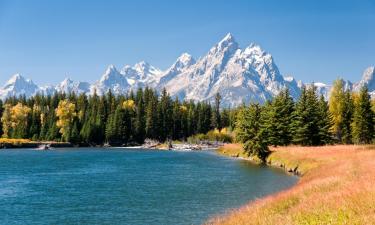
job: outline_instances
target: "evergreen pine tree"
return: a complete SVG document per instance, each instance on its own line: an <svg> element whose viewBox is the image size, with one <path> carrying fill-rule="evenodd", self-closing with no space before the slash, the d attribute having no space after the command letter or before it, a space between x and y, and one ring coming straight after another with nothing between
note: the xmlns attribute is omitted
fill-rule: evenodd
<svg viewBox="0 0 375 225"><path fill-rule="evenodd" d="M106 143L110 144L111 141L114 134L114 127L115 129L114 125L113 120L114 122L114 115L112 112L108 117L107 121L106 122L105 137Z"/></svg>
<svg viewBox="0 0 375 225"><path fill-rule="evenodd" d="M211 124L211 128L214 129L216 128L220 130L221 128L221 120L220 109L221 97L219 93L218 92L215 96L215 102L214 109L212 111Z"/></svg>
<svg viewBox="0 0 375 225"><path fill-rule="evenodd" d="M163 89L161 98L159 103L158 106L157 113L158 111L158 120L159 124L158 129L159 130L158 139L161 141L165 141L168 137L168 139L172 138L173 125L173 121L172 116L173 116L172 105L172 101L169 95L166 91L166 89Z"/></svg>
<svg viewBox="0 0 375 225"><path fill-rule="evenodd" d="M3 111L3 102L0 98L0 118L2 117ZM2 127L2 123L0 119L0 137L2 136L3 132Z"/></svg>
<svg viewBox="0 0 375 225"><path fill-rule="evenodd" d="M72 144L76 144L80 143L80 136L78 128L78 120L76 117L73 122L72 131L70 133L69 142L74 143Z"/></svg>
<svg viewBox="0 0 375 225"><path fill-rule="evenodd" d="M351 92L347 90L345 93L343 102L342 117L342 142L346 144L351 144L352 142L352 127L351 127L353 120L354 107L354 103L352 97Z"/></svg>
<svg viewBox="0 0 375 225"><path fill-rule="evenodd" d="M307 107L308 109L307 96L307 91L305 86L303 86L301 92L301 94L298 101L297 101L294 113L294 119L292 123L293 133L293 141L295 144L308 145L309 143L309 127L308 123L309 121Z"/></svg>
<svg viewBox="0 0 375 225"><path fill-rule="evenodd" d="M352 127L354 142L358 144L367 144L371 143L374 136L374 113L371 108L371 104L367 86L363 86L360 91L359 96L355 104Z"/></svg>
<svg viewBox="0 0 375 225"><path fill-rule="evenodd" d="M272 101L267 103L263 112L262 117L264 121L264 129L267 134L267 139L269 144L276 146L281 145L287 145L291 143L292 139L291 125L292 123L294 108L294 104L293 100L290 95L288 89L285 89L278 94Z"/></svg>
<svg viewBox="0 0 375 225"><path fill-rule="evenodd" d="M34 109L32 114L31 117L31 123L29 131L29 136L32 137L33 140L39 140L39 136L41 127L40 128L41 123L40 118L40 113Z"/></svg>
<svg viewBox="0 0 375 225"><path fill-rule="evenodd" d="M319 115L318 119L319 131L319 145L332 143L332 135L331 128L333 124L332 119L332 117L330 113L328 104L325 100L323 95L321 95L318 103Z"/></svg>
<svg viewBox="0 0 375 225"><path fill-rule="evenodd" d="M173 103L172 117L173 121L172 139L175 140L179 139L183 136L182 121L182 110L183 110L180 105L178 98L177 97Z"/></svg>
<svg viewBox="0 0 375 225"><path fill-rule="evenodd" d="M181 134L183 139L186 140L189 135L189 131L188 118L189 108L186 102L185 102L181 105L180 106L180 112Z"/></svg>
<svg viewBox="0 0 375 225"><path fill-rule="evenodd" d="M142 89L138 89L136 96L136 108L134 126L135 138L134 138L137 143L141 144L144 142L145 136L145 106L143 93Z"/></svg>
<svg viewBox="0 0 375 225"><path fill-rule="evenodd" d="M311 87L307 89L304 87L302 88L302 92L296 106L294 113L294 119L292 124L293 130L293 141L295 144L306 145L320 145L323 143L321 139L320 128L321 113L319 110L319 104L316 92L316 87L312 84Z"/></svg>
<svg viewBox="0 0 375 225"><path fill-rule="evenodd" d="M148 138L155 139L158 137L157 124L158 124L157 107L158 104L157 97L151 94L147 97L148 101L147 104L146 113L145 118L146 116L145 130L147 139Z"/></svg>
<svg viewBox="0 0 375 225"><path fill-rule="evenodd" d="M225 108L221 111L220 115L221 113L220 118L221 116L221 122L220 127L224 128L225 127L229 127L230 125L230 115L231 109L229 108Z"/></svg>
<svg viewBox="0 0 375 225"><path fill-rule="evenodd" d="M190 135L196 134L197 130L197 111L195 106L196 105L191 102L190 101L188 105L187 120L187 136L192 136Z"/></svg>
<svg viewBox="0 0 375 225"><path fill-rule="evenodd" d="M237 122L236 127L237 140L243 143L244 148L246 152L250 155L259 157L260 159L264 161L269 153L268 145L266 141L264 131L262 128L261 111L261 107L257 104L252 104L248 107L244 107L239 113Z"/></svg>

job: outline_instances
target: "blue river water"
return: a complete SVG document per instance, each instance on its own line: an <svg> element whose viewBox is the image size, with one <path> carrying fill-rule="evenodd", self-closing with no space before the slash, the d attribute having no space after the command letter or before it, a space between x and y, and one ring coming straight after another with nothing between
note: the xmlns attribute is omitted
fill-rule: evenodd
<svg viewBox="0 0 375 225"><path fill-rule="evenodd" d="M245 161L222 157L211 151L184 152L109 148L75 148L46 151L40 151L23 149L15 150L0 150L0 224L123 224L146 225L161 224L165 225L186 224L200 224L212 216L240 206L252 200L289 187L296 183L297 178L286 174L282 171L264 166L258 166Z"/></svg>

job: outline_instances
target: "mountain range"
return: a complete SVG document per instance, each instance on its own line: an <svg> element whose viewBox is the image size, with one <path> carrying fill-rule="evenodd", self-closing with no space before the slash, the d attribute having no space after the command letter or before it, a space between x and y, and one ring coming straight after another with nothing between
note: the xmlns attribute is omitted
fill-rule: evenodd
<svg viewBox="0 0 375 225"><path fill-rule="evenodd" d="M181 100L212 101L218 92L222 97L222 104L226 107L233 107L243 103L256 102L262 103L276 95L284 88L289 88L292 97L297 99L303 85L309 86L313 84L305 84L301 81L296 80L290 76L283 76L279 70L271 54L263 50L259 45L252 43L248 47L241 49L233 36L229 33L220 41L209 50L207 54L196 60L189 53L184 53L166 70L161 70L143 61L131 66L127 65L119 70L113 65L109 65L100 79L91 84L87 82L78 82L67 78L57 85L43 86L36 85L33 81L18 74L13 75L9 80L0 90L0 98L4 99L11 96L25 95L29 97L39 93L49 95L58 92L69 92L93 94L95 92L100 95L104 94L110 90L116 94L124 94L130 91L148 86L159 91L165 87L172 97L177 97ZM368 85L371 96L375 96L374 66L365 69L361 80L355 83L345 80L345 87L350 90L358 90L364 84ZM331 86L323 83L314 83L319 93L328 97Z"/></svg>

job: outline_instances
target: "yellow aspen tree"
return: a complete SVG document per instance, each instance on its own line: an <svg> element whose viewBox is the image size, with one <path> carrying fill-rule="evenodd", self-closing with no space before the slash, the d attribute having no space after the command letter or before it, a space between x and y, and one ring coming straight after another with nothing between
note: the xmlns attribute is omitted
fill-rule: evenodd
<svg viewBox="0 0 375 225"><path fill-rule="evenodd" d="M375 113L375 99L371 99L371 108L374 113Z"/></svg>
<svg viewBox="0 0 375 225"><path fill-rule="evenodd" d="M5 138L9 138L9 132L11 128L11 109L13 107L9 104L5 104L4 106L4 110L1 118L3 134L2 136Z"/></svg>
<svg viewBox="0 0 375 225"><path fill-rule="evenodd" d="M65 140L68 141L69 139L70 132L74 118L77 116L75 104L70 102L66 100L61 100L58 105L55 112L57 117L58 117L58 120L56 124L60 129L59 131L62 135Z"/></svg>
<svg viewBox="0 0 375 225"><path fill-rule="evenodd" d="M329 101L329 110L332 116L333 123L332 130L336 137L341 141L342 133L343 113L344 99L345 95L344 88L344 83L342 79L338 79L336 80L335 80L330 94Z"/></svg>
<svg viewBox="0 0 375 225"><path fill-rule="evenodd" d="M182 112L187 112L188 110L189 109L185 106L184 105L180 106L181 113Z"/></svg>
<svg viewBox="0 0 375 225"><path fill-rule="evenodd" d="M17 103L16 105L12 107L10 111L11 117L11 128L12 126L14 132L13 136L17 138L22 138L26 135L27 131L27 121L28 114L32 111L31 108L21 103Z"/></svg>
<svg viewBox="0 0 375 225"><path fill-rule="evenodd" d="M125 101L124 101L122 105L122 108L125 109L131 110L135 110L135 104L134 100L130 99Z"/></svg>
<svg viewBox="0 0 375 225"><path fill-rule="evenodd" d="M11 117L12 127L15 128L21 124L26 125L27 121L26 119L28 115L31 111L31 108L22 104L23 103L17 103L17 105L13 106L11 109Z"/></svg>

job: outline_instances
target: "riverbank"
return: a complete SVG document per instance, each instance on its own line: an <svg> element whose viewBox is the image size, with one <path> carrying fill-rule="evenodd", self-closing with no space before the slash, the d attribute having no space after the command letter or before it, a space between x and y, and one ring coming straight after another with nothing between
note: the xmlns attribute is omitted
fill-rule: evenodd
<svg viewBox="0 0 375 225"><path fill-rule="evenodd" d="M92 146L85 144L81 144L75 145L71 143L67 142L42 141L34 141L27 139L18 139L0 138L0 149L28 148L38 148L39 146L48 145L49 147L56 148L84 147L105 147L109 148L114 147L118 147L146 149L168 150L185 151L193 150L216 149L224 144L220 142L208 142L208 141L198 144L190 144L185 142L175 141L168 143L161 143L156 141L148 142L142 145L130 145L126 146L118 145L120 146L107 144L101 145Z"/></svg>
<svg viewBox="0 0 375 225"><path fill-rule="evenodd" d="M19 148L37 148L42 145L47 145L54 148L59 148L59 147L63 148L68 147L72 147L74 146L70 143L66 142L62 142L42 141L34 141L27 139L16 139L0 138L0 149Z"/></svg>
<svg viewBox="0 0 375 225"><path fill-rule="evenodd" d="M265 198L254 201L240 208L219 216L210 220L206 224L331 224L372 224L375 219L375 186L373 182L375 178L375 146L337 145L335 146L311 147L287 147L271 148L272 152L267 161L269 165L283 168L287 171L301 176L299 182L291 188ZM226 145L217 151L227 156L248 158L239 145Z"/></svg>

